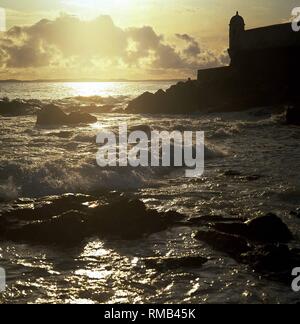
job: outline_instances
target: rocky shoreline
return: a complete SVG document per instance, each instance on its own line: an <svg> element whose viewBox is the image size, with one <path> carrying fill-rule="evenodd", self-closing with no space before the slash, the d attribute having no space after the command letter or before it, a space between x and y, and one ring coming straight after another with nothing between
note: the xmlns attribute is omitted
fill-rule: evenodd
<svg viewBox="0 0 300 324"><path fill-rule="evenodd" d="M288 283L291 283L291 270L300 264L300 251L290 247L289 243L295 239L293 234L278 216L271 214L251 219L245 218L231 218L220 216L202 216L190 218L175 211L162 212L152 209L148 209L142 201L114 193L108 196L99 196L72 194L34 199L20 199L11 204L0 213L0 240L37 245L68 247L79 245L93 237L98 237L102 239L135 240L176 227L188 227L193 229L194 239L209 245L213 250L218 251L240 263L245 264L258 273L270 279ZM182 257L161 258L153 257L142 260L147 267L165 271L179 267L188 268L198 268L208 261L199 250L199 254ZM292 215L298 215L296 210Z"/></svg>
<svg viewBox="0 0 300 324"><path fill-rule="evenodd" d="M42 127L70 126L74 127L83 124L91 124L97 122L97 118L93 114L160 114L176 115L187 114L210 113L242 111L254 108L263 107L272 113L279 114L284 114L286 124L300 126L300 105L299 100L265 100L257 101L248 98L247 95L242 94L235 96L233 91L226 90L219 96L218 91L215 93L211 93L215 88L210 89L207 84L207 88L197 81L190 80L186 82L180 82L165 91L161 89L154 93L146 92L130 101L125 108L121 106L118 100L111 100L114 104L106 104L104 98L97 99L102 104L85 104L92 100L97 100L93 97L88 97L82 102L77 98L66 98L65 101L43 102L39 100L23 100L19 99L11 100L4 98L0 99L0 116L6 117L33 116L37 117L37 126ZM228 100L224 100L224 96L228 96Z"/></svg>
<svg viewBox="0 0 300 324"><path fill-rule="evenodd" d="M287 124L300 125L300 108L299 99L290 95L288 89L278 88L274 85L265 83L260 84L254 83L250 80L245 80L241 78L241 80L228 80L225 82L221 80L216 80L204 83L194 80L189 80L185 82L179 82L165 91L161 89L154 93L146 92L129 102L126 111L127 113L166 114L184 114L207 113L230 112L247 110L256 107L272 107L276 109L281 107L281 111L286 111L286 120Z"/></svg>

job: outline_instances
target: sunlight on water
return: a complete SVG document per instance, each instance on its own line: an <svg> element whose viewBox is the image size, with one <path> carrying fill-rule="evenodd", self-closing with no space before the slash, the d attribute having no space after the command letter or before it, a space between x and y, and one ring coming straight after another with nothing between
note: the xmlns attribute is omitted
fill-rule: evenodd
<svg viewBox="0 0 300 324"><path fill-rule="evenodd" d="M95 95L107 97L107 96L111 96L116 93L118 93L119 88L121 87L121 83L111 82L81 82L77 83L72 82L74 83L64 83L63 86L71 96L82 96L86 97Z"/></svg>
<svg viewBox="0 0 300 324"><path fill-rule="evenodd" d="M1 96L11 99L21 98L24 99L49 99L54 100L80 96L85 97L95 96L106 97L129 97L127 96L135 97L147 91L155 92L159 89L167 89L174 83L170 81L146 81L144 82L43 82L17 83L3 82L1 85Z"/></svg>
<svg viewBox="0 0 300 324"><path fill-rule="evenodd" d="M113 273L111 272L113 271L101 270L94 270L96 271L91 270L87 270L81 269L82 270L77 270L75 273L76 275L88 277L90 279L104 279Z"/></svg>
<svg viewBox="0 0 300 324"><path fill-rule="evenodd" d="M94 242L89 242L85 247L83 252L80 256L83 258L88 257L99 257L106 256L110 254L110 252L109 250L104 248L104 243L99 241L92 241Z"/></svg>

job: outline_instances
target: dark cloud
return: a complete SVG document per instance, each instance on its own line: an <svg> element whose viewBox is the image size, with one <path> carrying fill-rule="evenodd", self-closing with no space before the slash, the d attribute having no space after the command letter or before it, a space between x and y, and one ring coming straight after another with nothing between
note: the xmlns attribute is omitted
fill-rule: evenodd
<svg viewBox="0 0 300 324"><path fill-rule="evenodd" d="M176 37L179 39L183 40L188 43L187 49L186 47L183 52L188 56L197 57L201 52L199 44L194 38L186 34L176 34Z"/></svg>
<svg viewBox="0 0 300 324"><path fill-rule="evenodd" d="M226 60L224 53L217 55L211 51L200 50L199 44L192 36L185 34L176 34L177 38L185 42L186 46L180 50L176 46L168 44L162 35L158 35L150 26L135 28L124 29L117 27L109 16L102 16L90 21L83 21L76 17L68 15L63 15L55 20L44 19L31 26L21 27L14 27L0 37L0 67L5 68L34 68L64 65L65 66L73 66L77 62L90 63L101 60L108 60L116 64L140 66L144 69L155 70L164 69L181 70L190 70L200 67L209 67L223 64Z"/></svg>

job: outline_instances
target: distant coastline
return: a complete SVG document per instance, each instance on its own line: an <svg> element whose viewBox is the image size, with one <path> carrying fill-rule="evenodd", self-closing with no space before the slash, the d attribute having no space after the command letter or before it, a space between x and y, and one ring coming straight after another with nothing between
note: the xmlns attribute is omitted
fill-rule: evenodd
<svg viewBox="0 0 300 324"><path fill-rule="evenodd" d="M9 79L3 79L5 80L0 80L0 83L61 83L59 82L64 83L88 82L86 83L93 82L172 82L176 83L184 80L182 79L150 79L142 80L144 79L139 80L123 79L39 79L29 80Z"/></svg>

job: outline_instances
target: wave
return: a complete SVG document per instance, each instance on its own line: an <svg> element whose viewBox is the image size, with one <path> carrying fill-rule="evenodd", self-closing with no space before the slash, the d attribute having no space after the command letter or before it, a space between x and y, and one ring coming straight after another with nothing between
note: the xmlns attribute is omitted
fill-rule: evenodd
<svg viewBox="0 0 300 324"><path fill-rule="evenodd" d="M15 99L11 100L7 98L0 99L0 115L7 116L16 116L35 115L38 111L42 109L49 104L53 104L57 106L66 112L72 112L101 113L108 113L123 109L129 97L125 96L106 97L96 96L91 96L89 97L71 97L63 99L51 100L24 99Z"/></svg>
<svg viewBox="0 0 300 324"><path fill-rule="evenodd" d="M18 198L19 194L18 188L15 184L13 178L14 177L9 177L4 183L0 184L0 202L4 202L14 200L17 198Z"/></svg>
<svg viewBox="0 0 300 324"><path fill-rule="evenodd" d="M131 167L109 167L101 168L96 163L96 151L89 150L78 155L74 153L74 147L71 146L69 155L65 147L65 152L60 159L50 154L46 161L42 157L42 150L41 157L36 161L30 161L25 158L13 161L3 160L0 163L0 178L5 180L0 189L0 198L3 200L15 199L17 197L36 197L68 193L88 193L99 190L135 190L147 187L153 187L171 179L173 171L177 171L176 176L184 177L185 167L139 167L135 168ZM207 160L225 157L227 153L212 144L208 144L205 148L205 160ZM68 145L78 145L73 140ZM88 136L86 140L91 140Z"/></svg>
<svg viewBox="0 0 300 324"><path fill-rule="evenodd" d="M240 127L237 125L233 125L229 127L222 127L216 130L210 137L211 138L221 138L230 137L239 134L241 131Z"/></svg>

